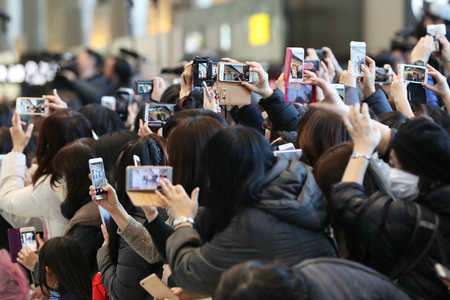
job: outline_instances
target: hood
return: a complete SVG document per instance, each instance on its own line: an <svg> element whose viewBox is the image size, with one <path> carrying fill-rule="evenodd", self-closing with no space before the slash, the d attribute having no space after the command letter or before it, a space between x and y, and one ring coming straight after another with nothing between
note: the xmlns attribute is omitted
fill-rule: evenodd
<svg viewBox="0 0 450 300"><path fill-rule="evenodd" d="M325 200L320 189L316 183L313 175L310 169L304 164L296 160L287 160L278 156L278 161L268 173L266 182L257 197L262 200L253 206L279 218L284 221L305 228L316 230L322 230L328 221L328 217Z"/></svg>
<svg viewBox="0 0 450 300"><path fill-rule="evenodd" d="M425 196L423 200L419 199L417 202L424 205L441 215L445 215L450 216L450 185L443 187L430 192L429 194Z"/></svg>

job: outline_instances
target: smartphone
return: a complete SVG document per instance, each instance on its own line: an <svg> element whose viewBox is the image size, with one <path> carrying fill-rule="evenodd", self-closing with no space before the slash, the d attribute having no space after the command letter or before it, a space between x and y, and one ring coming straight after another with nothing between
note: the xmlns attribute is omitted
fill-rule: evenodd
<svg viewBox="0 0 450 300"><path fill-rule="evenodd" d="M100 215L101 217L102 223L108 230L110 222L111 221L111 217L108 211L107 211L100 206L98 206Z"/></svg>
<svg viewBox="0 0 450 300"><path fill-rule="evenodd" d="M336 89L340 97L344 102L345 99L345 85L343 84L332 84L332 87Z"/></svg>
<svg viewBox="0 0 450 300"><path fill-rule="evenodd" d="M135 84L135 93L138 95L151 95L153 88L153 81L136 81Z"/></svg>
<svg viewBox="0 0 450 300"><path fill-rule="evenodd" d="M140 157L136 155L133 155L134 164L136 167L141 166L141 164Z"/></svg>
<svg viewBox="0 0 450 300"><path fill-rule="evenodd" d="M325 51L324 51L321 49L315 49L317 55L320 61L323 61L326 57Z"/></svg>
<svg viewBox="0 0 450 300"><path fill-rule="evenodd" d="M290 61L289 78L289 83L299 83L303 82L304 64L304 49L302 48L289 48L292 50L291 53Z"/></svg>
<svg viewBox="0 0 450 300"><path fill-rule="evenodd" d="M320 60L313 60L309 61L304 61L304 70L310 71L314 73L315 73L320 70Z"/></svg>
<svg viewBox="0 0 450 300"><path fill-rule="evenodd" d="M212 70L211 73L211 80L215 82L217 82L218 70L218 62L212 62L211 65Z"/></svg>
<svg viewBox="0 0 450 300"><path fill-rule="evenodd" d="M443 280L450 281L450 270L447 268L438 263L436 263L435 266L435 271L439 279Z"/></svg>
<svg viewBox="0 0 450 300"><path fill-rule="evenodd" d="M37 247L36 232L35 227L30 226L32 227L26 227L20 228L20 232L21 246L23 250L27 246L37 253Z"/></svg>
<svg viewBox="0 0 450 300"><path fill-rule="evenodd" d="M177 105L171 104L155 104L149 103L145 105L144 118L145 122L147 122L149 126L155 126L160 127L168 121L175 113L175 106Z"/></svg>
<svg viewBox="0 0 450 300"><path fill-rule="evenodd" d="M133 95L134 93L132 89L126 88L118 88L120 89L116 91L116 113L118 114L122 121L126 122L128 115L128 106L130 106L133 102Z"/></svg>
<svg viewBox="0 0 450 300"><path fill-rule="evenodd" d="M148 191L161 190L160 183L161 179L165 178L172 182L172 174L173 168L166 166L139 166L141 167L128 166L126 170L127 186L127 191Z"/></svg>
<svg viewBox="0 0 450 300"><path fill-rule="evenodd" d="M253 73L249 71L251 67L245 64L226 64L226 63L222 65L219 76L219 80L225 82L253 82Z"/></svg>
<svg viewBox="0 0 450 300"><path fill-rule="evenodd" d="M103 96L101 99L101 105L105 106L106 107L110 108L110 109L115 111L116 109L116 98L113 96Z"/></svg>
<svg viewBox="0 0 450 300"><path fill-rule="evenodd" d="M107 199L107 192L103 190L104 187L108 185L108 183L106 177L104 166L102 158L94 158L89 160L89 165L92 183L96 191L96 199L99 200L103 199Z"/></svg>
<svg viewBox="0 0 450 300"><path fill-rule="evenodd" d="M301 158L302 154L302 150L300 149L296 149L292 150L279 150L273 151L274 156L278 157L279 156L280 156L288 160L293 159L299 160Z"/></svg>
<svg viewBox="0 0 450 300"><path fill-rule="evenodd" d="M427 82L427 68L425 67L413 65L407 65L401 64L400 67L400 75L404 81L416 84L418 84L422 85Z"/></svg>
<svg viewBox="0 0 450 300"><path fill-rule="evenodd" d="M434 37L438 35L446 35L446 25L444 24L441 24L437 25L428 25L427 28L427 33L432 36Z"/></svg>
<svg viewBox="0 0 450 300"><path fill-rule="evenodd" d="M170 299L176 300L180 299L176 296L175 296L171 289L165 284L162 281L156 274L153 274L149 276L140 281L140 285L151 295L156 299Z"/></svg>
<svg viewBox="0 0 450 300"><path fill-rule="evenodd" d="M366 43L364 42L354 42L353 40L350 44L350 58L352 62L353 66L354 74L355 74L359 77L364 77L364 73L362 71L360 66L365 65L366 57Z"/></svg>
<svg viewBox="0 0 450 300"><path fill-rule="evenodd" d="M193 70L194 82L194 86L202 86L203 82L207 82L207 85L211 85L211 79L212 67L210 58L206 57L196 57L193 62Z"/></svg>
<svg viewBox="0 0 450 300"><path fill-rule="evenodd" d="M285 85L287 86L285 96L285 102L308 103L312 103L316 102L316 90L314 86L309 84L293 84L289 83Z"/></svg>
<svg viewBox="0 0 450 300"><path fill-rule="evenodd" d="M285 144L284 144L277 146L277 150L295 150L295 147L293 143L287 143Z"/></svg>
<svg viewBox="0 0 450 300"><path fill-rule="evenodd" d="M24 97L20 97L16 99L16 110L22 115L47 115L49 111L48 107L44 108L43 105L49 103L47 99L42 98Z"/></svg>
<svg viewBox="0 0 450 300"><path fill-rule="evenodd" d="M2 161L6 154L1 154L0 157L0 167L2 165Z"/></svg>
<svg viewBox="0 0 450 300"><path fill-rule="evenodd" d="M386 68L382 68L376 67L375 72L375 84L380 84L390 83L392 82L392 78L391 76L387 76L387 74L392 72L392 71L391 67Z"/></svg>

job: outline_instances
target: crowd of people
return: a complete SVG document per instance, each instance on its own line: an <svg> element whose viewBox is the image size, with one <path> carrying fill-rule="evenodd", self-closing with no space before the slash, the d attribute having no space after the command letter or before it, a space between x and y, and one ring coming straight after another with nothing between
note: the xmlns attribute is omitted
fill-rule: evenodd
<svg viewBox="0 0 450 300"><path fill-rule="evenodd" d="M67 79L69 89L62 91L54 90L45 97L49 115L31 117L27 122L6 104L0 104L0 154L4 155L0 171L0 247L6 249L0 251L0 299L118 300L154 298L139 283L154 273L173 290L173 299L257 300L261 299L450 299L450 278L436 271L436 266L450 270L450 77L450 44L445 35L437 36L443 51L432 54L431 36L418 35L415 45L393 48L387 59L366 57L361 67L364 77L359 77L349 60L347 71L342 69L330 48L322 48L326 56L317 72L304 71L305 83L315 87L317 102L306 105L285 102L284 74L271 88L268 74L259 62L245 62L258 77L254 82L238 83L251 91L255 101L248 105L219 108L215 87L192 88L194 63L187 62L179 84L167 86L163 78L155 77L149 101L134 100L124 121L110 108L100 104L101 96L113 95L117 89L131 86L132 68L124 59L111 57L106 60L101 74L97 71L103 60L97 53L87 49L78 55L76 70L62 70L60 75ZM135 206L127 191L126 168L135 165L136 155L142 166L169 166L173 168L172 181L161 177L159 190L152 192L162 206ZM145 103L168 103L180 108L160 129L150 128L144 118ZM27 247L9 254L8 228L35 227L38 253ZM421 91L411 90L400 75L400 65L404 63L426 66L428 78ZM102 157L108 185L103 189L108 195L100 200L90 178L89 160ZM392 84L375 85L375 67L385 63L392 66ZM272 152L288 142L302 150L300 158L287 159ZM450 24L450 19L427 15L419 27L431 22ZM331 84L339 82L345 85L344 102ZM409 93L423 94L423 103L411 103ZM112 219L106 226L98 208L106 211ZM307 49L307 60L318 60L315 49ZM227 63L240 63L234 59L223 58Z"/></svg>

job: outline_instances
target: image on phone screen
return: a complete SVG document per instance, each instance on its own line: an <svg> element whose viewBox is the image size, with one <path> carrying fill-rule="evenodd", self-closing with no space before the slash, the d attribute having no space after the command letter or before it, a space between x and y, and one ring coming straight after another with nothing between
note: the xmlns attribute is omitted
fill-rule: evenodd
<svg viewBox="0 0 450 300"><path fill-rule="evenodd" d="M424 67L415 66L403 65L402 73L403 79L404 81L408 81L408 82L421 84L425 83L426 79L426 68Z"/></svg>
<svg viewBox="0 0 450 300"><path fill-rule="evenodd" d="M352 59L353 69L355 73L356 74L360 74L362 73L361 66L365 64L365 62L366 48L362 46L352 46L351 50L352 52L352 56L351 54Z"/></svg>
<svg viewBox="0 0 450 300"><path fill-rule="evenodd" d="M107 182L106 175L104 169L103 162L101 161L97 161L99 162L92 162L91 165L91 173L93 184L96 190L97 195L98 194L103 194L107 193L102 189L108 184Z"/></svg>
<svg viewBox="0 0 450 300"><path fill-rule="evenodd" d="M19 114L46 114L46 110L47 109L42 106L46 103L48 103L48 100L42 99L22 98L21 97L17 104L17 108L19 112Z"/></svg>
<svg viewBox="0 0 450 300"><path fill-rule="evenodd" d="M303 80L304 59L304 50L302 49L292 49L292 54L289 78L289 82L302 82Z"/></svg>
<svg viewBox="0 0 450 300"><path fill-rule="evenodd" d="M30 231L26 232L21 232L21 241L22 247L24 250L27 246L32 249L33 252L37 252L37 244L36 235L34 231Z"/></svg>
<svg viewBox="0 0 450 300"><path fill-rule="evenodd" d="M166 178L170 178L169 174L170 170L166 168L134 168L132 170L131 187L127 188L130 190L154 190L161 189L160 184L161 179Z"/></svg>
<svg viewBox="0 0 450 300"><path fill-rule="evenodd" d="M151 94L153 87L153 82L138 82L137 85L137 94L141 95L146 94Z"/></svg>
<svg viewBox="0 0 450 300"><path fill-rule="evenodd" d="M174 109L175 109L174 105L149 104L146 104L145 112L146 114L144 118L145 121L149 123L150 126L153 123L165 123L173 116L175 112Z"/></svg>
<svg viewBox="0 0 450 300"><path fill-rule="evenodd" d="M224 64L223 74L222 81L233 82L250 82L250 66L245 65L229 64Z"/></svg>
<svg viewBox="0 0 450 300"><path fill-rule="evenodd" d="M312 103L313 101L313 87L312 85L302 84L288 84L287 90L287 94L288 102L305 103Z"/></svg>

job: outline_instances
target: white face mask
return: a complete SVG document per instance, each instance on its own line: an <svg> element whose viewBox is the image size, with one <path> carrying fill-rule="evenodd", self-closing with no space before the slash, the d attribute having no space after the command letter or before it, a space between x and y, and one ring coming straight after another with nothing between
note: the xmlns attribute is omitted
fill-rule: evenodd
<svg viewBox="0 0 450 300"><path fill-rule="evenodd" d="M416 199L419 194L418 184L419 180L419 177L415 175L394 168L390 168L389 173L389 177L391 190L396 197L401 200L406 200L411 201Z"/></svg>

